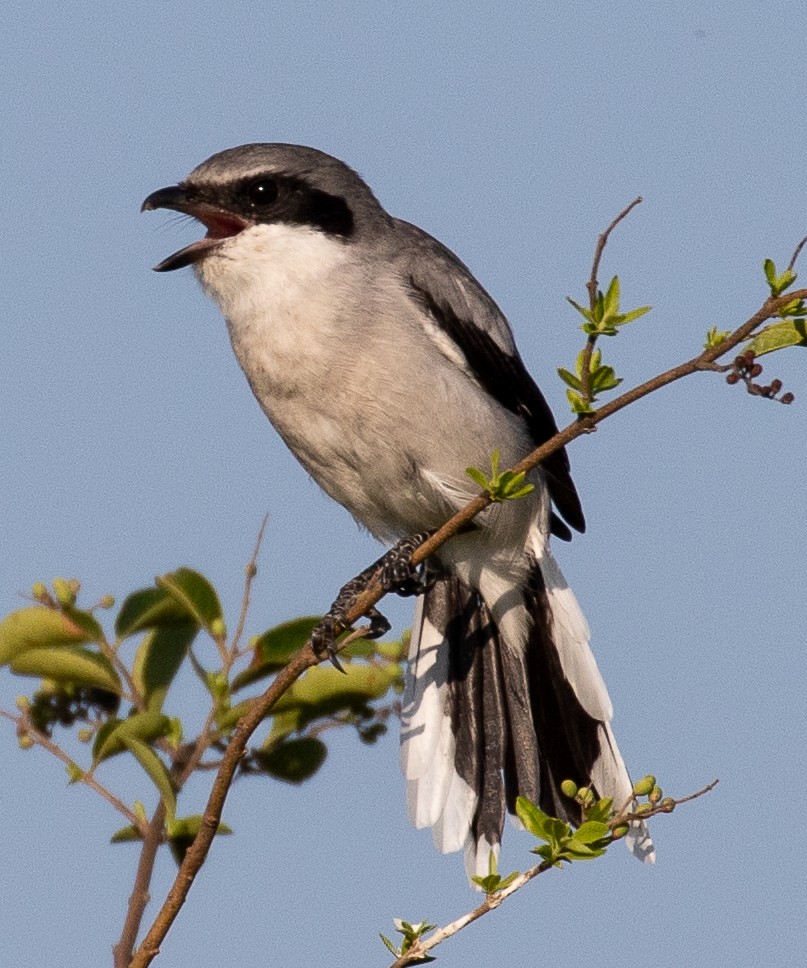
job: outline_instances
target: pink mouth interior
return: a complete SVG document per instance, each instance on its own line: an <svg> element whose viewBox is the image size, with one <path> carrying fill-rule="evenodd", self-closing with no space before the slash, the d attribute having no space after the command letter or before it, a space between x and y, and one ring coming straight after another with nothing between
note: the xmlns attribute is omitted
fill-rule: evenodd
<svg viewBox="0 0 807 968"><path fill-rule="evenodd" d="M195 214L195 217L205 225L207 229L206 238L213 239L224 239L237 235L247 226L246 222L233 216L222 213L206 212L202 214Z"/></svg>

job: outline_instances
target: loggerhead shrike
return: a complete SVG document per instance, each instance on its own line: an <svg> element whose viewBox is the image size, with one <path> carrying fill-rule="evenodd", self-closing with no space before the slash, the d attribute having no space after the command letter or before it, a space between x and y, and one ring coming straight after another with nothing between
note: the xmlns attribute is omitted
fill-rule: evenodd
<svg viewBox="0 0 807 968"><path fill-rule="evenodd" d="M388 542L436 527L478 493L465 468L489 466L494 449L500 450L502 466L512 466L557 431L552 413L521 359L504 315L462 262L426 232L385 212L365 182L344 163L316 149L288 144L249 144L216 154L193 170L184 181L149 195L142 209L170 209L193 216L207 228L206 235L155 266L161 272L192 265L205 292L218 303L227 323L234 352L262 409L295 456L322 488L378 539ZM492 505L475 520L473 528L441 547L417 602L403 710L401 765L407 781L409 814L416 827L431 827L435 844L442 853L464 848L468 873L487 873L490 850L498 851L506 812L522 794L553 816L580 823L580 808L559 790L566 777L622 804L631 798L632 785L610 727L613 707L589 646L587 624L549 549L550 534L566 540L586 526L565 453L559 450L528 477L536 487L527 497ZM655 852L643 824L635 824L626 839L632 852L650 862Z"/></svg>

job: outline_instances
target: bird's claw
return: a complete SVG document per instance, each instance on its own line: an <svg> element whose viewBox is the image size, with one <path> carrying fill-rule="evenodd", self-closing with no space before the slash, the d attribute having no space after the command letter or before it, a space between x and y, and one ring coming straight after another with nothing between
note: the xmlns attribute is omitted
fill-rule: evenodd
<svg viewBox="0 0 807 968"><path fill-rule="evenodd" d="M343 586L328 612L312 631L311 642L315 653L321 657L327 656L333 665L341 672L345 671L338 658L336 643L339 636L351 627L347 617L357 599L363 594L377 575L384 591L406 596L421 594L433 585L434 577L427 576L423 566L413 566L411 560L413 554L430 536L427 531L401 540L371 566ZM365 638L376 639L388 632L392 625L376 607L369 607L364 614L370 622Z"/></svg>

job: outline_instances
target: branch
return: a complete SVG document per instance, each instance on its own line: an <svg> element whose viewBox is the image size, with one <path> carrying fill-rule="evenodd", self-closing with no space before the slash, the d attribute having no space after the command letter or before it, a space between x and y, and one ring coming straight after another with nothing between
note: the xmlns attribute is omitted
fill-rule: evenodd
<svg viewBox="0 0 807 968"><path fill-rule="evenodd" d="M508 886L497 892L487 895L484 901L474 909L444 927L437 930L424 940L419 939L414 942L407 952L401 955L389 968L402 968L420 962L426 954L442 942L502 904L504 900L522 888L537 876L558 865L544 860L539 864L518 875ZM630 812L615 817L611 824L615 826L633 819L645 819L659 813L670 813L672 808L658 806L640 815ZM670 801L676 806L696 799L711 791L719 782L715 780L691 795Z"/></svg>
<svg viewBox="0 0 807 968"><path fill-rule="evenodd" d="M26 737L52 754L67 767L72 782L81 782L100 795L126 818L128 822L143 833L143 822L114 794L107 788L98 782L91 773L85 771L60 747L47 736L36 728L24 712L17 716L5 710L0 710L0 716L15 723L20 737Z"/></svg>
<svg viewBox="0 0 807 968"><path fill-rule="evenodd" d="M227 794L250 737L277 701L303 673L324 659L315 653L310 640L278 675L237 724L224 754L209 797L199 832L186 854L166 899L153 924L131 962L130 968L147 968L159 952L160 946L186 899L194 880L206 858L219 824ZM516 473L531 471L547 458L581 435L589 433L602 421L653 392L696 372L710 370L714 362L746 339L766 320L777 315L780 309L796 299L807 299L807 290L799 290L777 297L769 297L757 312L725 338L720 344L624 393L594 412L578 419L535 450L512 469ZM417 566L468 525L492 501L488 494L480 494L452 517L412 554L412 565ZM377 577L351 606L346 617L349 624L357 621L385 595L380 581Z"/></svg>

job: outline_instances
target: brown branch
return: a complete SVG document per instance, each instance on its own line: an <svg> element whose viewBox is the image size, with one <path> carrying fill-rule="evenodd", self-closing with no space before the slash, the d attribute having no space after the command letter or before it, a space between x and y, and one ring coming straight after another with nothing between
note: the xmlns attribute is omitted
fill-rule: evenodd
<svg viewBox="0 0 807 968"><path fill-rule="evenodd" d="M129 965L145 911L150 899L150 885L158 850L163 840L165 817L165 807L162 798L158 804L144 836L132 891L127 908L127 912L119 941L113 948L113 960L114 968L125 968Z"/></svg>
<svg viewBox="0 0 807 968"><path fill-rule="evenodd" d="M798 244L795 249L788 265L788 270L793 271L796 263L802 250L807 242L807 236L804 236Z"/></svg>
<svg viewBox="0 0 807 968"><path fill-rule="evenodd" d="M131 962L130 968L147 968L159 952L160 946L186 899L194 880L208 853L219 824L227 794L250 737L277 701L304 672L321 661L323 657L316 655L309 641L278 675L237 724L225 752L205 809L200 830L182 863L167 897L153 924ZM780 297L769 297L759 310L718 345L622 394L593 413L574 422L534 451L512 469L515 473L531 471L549 456L583 434L589 433L602 421L642 398L686 376L710 368L714 361L741 343L759 326L794 299L807 297L807 290L799 290ZM418 565L464 528L492 502L488 494L481 494L459 511L414 552L411 564ZM347 621L353 624L385 595L377 578L348 610Z"/></svg>
<svg viewBox="0 0 807 968"><path fill-rule="evenodd" d="M63 750L44 733L35 727L25 712L17 716L5 710L0 710L0 716L9 720L16 724L19 737L27 737L34 743L45 749L62 762L71 772L71 779L75 770L75 782L81 782L97 793L109 803L142 833L144 828L141 820L114 794L107 788L98 782L90 772L85 771Z"/></svg>
<svg viewBox="0 0 807 968"><path fill-rule="evenodd" d="M598 237L590 277L586 285L588 291L591 310L595 307L599 285L598 278L599 267L603 252L611 234L621 221L623 221L634 208L643 202L642 196L636 198L618 214L604 231Z"/></svg>
<svg viewBox="0 0 807 968"><path fill-rule="evenodd" d="M240 613L238 623L231 644L230 652L236 659L240 654L239 645L244 629L249 609L252 585L257 572L257 562L262 544L269 516L266 514L263 519L257 536L252 556L245 569L245 581Z"/></svg>
<svg viewBox="0 0 807 968"><path fill-rule="evenodd" d="M394 961L389 968L403 968L420 960L427 953L441 943L481 917L501 905L505 899L522 888L534 878L556 865L544 860L539 864L518 875L506 888L488 895L483 902L471 911L442 928L436 930L426 939L415 941L410 949ZM671 808L654 805L652 810L639 815L634 812L624 813L614 818L612 825L616 826L626 821L638 819L645 820L658 814L671 812ZM675 807L703 796L712 790L719 781L715 780L689 796L671 800Z"/></svg>

